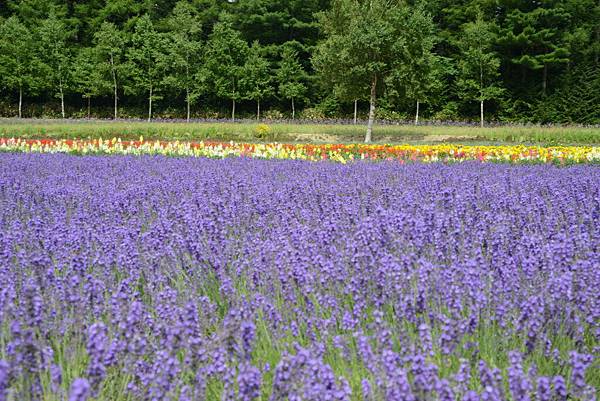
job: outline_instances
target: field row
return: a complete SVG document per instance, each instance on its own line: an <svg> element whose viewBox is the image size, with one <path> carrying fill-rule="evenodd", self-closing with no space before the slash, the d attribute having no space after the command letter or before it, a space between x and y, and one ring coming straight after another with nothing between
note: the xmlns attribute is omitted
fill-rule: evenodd
<svg viewBox="0 0 600 401"><path fill-rule="evenodd" d="M192 142L207 141L317 143L355 143L364 141L365 125L301 122L289 123L270 121L262 124L247 121L242 123L220 122L196 122L192 123L160 122L77 120L31 120L0 119L0 137L12 137L26 139L94 139L119 137L125 140L136 140L141 136L150 140L171 141L175 140ZM378 125L374 128L373 141L379 143L437 144L446 142L477 145L484 144L574 145L600 145L600 128L587 127L497 126L482 129L468 126L432 125L427 126L401 125Z"/></svg>
<svg viewBox="0 0 600 401"><path fill-rule="evenodd" d="M157 400L451 401L593 401L600 387L600 281L599 168L583 165L560 168L551 165L515 166L470 162L458 164L314 163L236 158L213 160L202 158L72 156L61 154L4 154L0 154L0 399L14 401L48 400L136 401Z"/></svg>
<svg viewBox="0 0 600 401"><path fill-rule="evenodd" d="M326 144L322 145L300 144L282 144L276 143L256 144L252 143L186 142L145 141L143 137L138 141L125 141L115 138L111 140L29 140L0 138L0 151L9 152L42 153L98 154L117 155L136 155L147 154L171 156L186 156L216 158L243 157L266 159L286 159L315 161L326 160L343 163L359 160L396 160L402 162L458 162L474 160L485 162L526 163L554 163L559 164L600 163L600 148L584 146L573 147L505 146L421 145L408 145Z"/></svg>

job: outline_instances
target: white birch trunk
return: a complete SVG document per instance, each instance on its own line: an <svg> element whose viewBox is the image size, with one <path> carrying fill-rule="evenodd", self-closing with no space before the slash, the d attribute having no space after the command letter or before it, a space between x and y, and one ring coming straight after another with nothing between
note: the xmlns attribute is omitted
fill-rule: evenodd
<svg viewBox="0 0 600 401"><path fill-rule="evenodd" d="M484 100L481 100L480 103L480 125L482 129L484 126Z"/></svg>
<svg viewBox="0 0 600 401"><path fill-rule="evenodd" d="M190 104L190 100L189 81L190 83L189 74L189 54L186 53L186 90L187 110L187 121L189 124L190 120L190 108L191 110Z"/></svg>
<svg viewBox="0 0 600 401"><path fill-rule="evenodd" d="M257 121L260 121L260 99L258 99L257 102Z"/></svg>
<svg viewBox="0 0 600 401"><path fill-rule="evenodd" d="M190 120L190 97L189 88L186 88L186 92L187 106L187 121L189 124Z"/></svg>
<svg viewBox="0 0 600 401"><path fill-rule="evenodd" d="M291 100L292 110L292 120L296 119L295 118L295 105L293 96Z"/></svg>
<svg viewBox="0 0 600 401"><path fill-rule="evenodd" d="M149 95L149 99L148 118L148 122L150 122L152 117L152 103L153 89L152 85L150 85Z"/></svg>
<svg viewBox="0 0 600 401"><path fill-rule="evenodd" d="M416 104L416 110L415 121L415 125L416 127L419 123L419 113L420 103L417 99Z"/></svg>
<svg viewBox="0 0 600 401"><path fill-rule="evenodd" d="M21 85L19 88L19 100L18 115L19 119L22 118L22 96L23 92L22 87Z"/></svg>
<svg viewBox="0 0 600 401"><path fill-rule="evenodd" d="M87 118L90 119L91 115L91 96L88 96L87 101Z"/></svg>
<svg viewBox="0 0 600 401"><path fill-rule="evenodd" d="M65 116L65 112L64 95L62 86L62 82L60 85L60 89L61 107L61 111L62 117L64 120Z"/></svg>
<svg viewBox="0 0 600 401"><path fill-rule="evenodd" d="M113 80L114 98L114 119L116 120L118 117L118 89L117 82L116 73L114 65L114 60L112 52L111 55L111 72Z"/></svg>
<svg viewBox="0 0 600 401"><path fill-rule="evenodd" d="M365 137L365 143L368 143L372 141L372 132L375 115L376 90L377 80L377 75L374 75L371 86L369 116L367 130Z"/></svg>
<svg viewBox="0 0 600 401"><path fill-rule="evenodd" d="M235 117L236 103L235 99L232 99L232 122L235 122Z"/></svg>
<svg viewBox="0 0 600 401"><path fill-rule="evenodd" d="M480 97L480 127L483 128L484 126L484 101L483 80L483 65L481 59L480 60L480 93L479 91Z"/></svg>
<svg viewBox="0 0 600 401"><path fill-rule="evenodd" d="M353 122L356 126L357 122L357 105L358 101L356 98L354 101L354 118Z"/></svg>

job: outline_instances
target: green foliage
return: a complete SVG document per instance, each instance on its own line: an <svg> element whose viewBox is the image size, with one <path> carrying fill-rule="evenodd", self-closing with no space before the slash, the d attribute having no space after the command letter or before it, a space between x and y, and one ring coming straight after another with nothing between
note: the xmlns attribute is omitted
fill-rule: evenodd
<svg viewBox="0 0 600 401"><path fill-rule="evenodd" d="M95 48L85 48L80 50L73 62L72 76L73 86L76 91L82 94L83 98L89 99L102 93L103 82L101 69L99 67L99 59L97 56Z"/></svg>
<svg viewBox="0 0 600 401"><path fill-rule="evenodd" d="M320 16L322 28L326 38L317 49L313 58L314 67L321 75L323 80L330 83L344 98L362 99L369 94L370 104L369 120L365 141L371 141L371 134L374 117L377 92L382 92L386 87L391 88L402 86L409 88L416 97L425 91L426 85L416 82L428 78L429 53L432 47L433 24L430 17L421 7L411 8L401 1L375 0L364 1L344 0L334 0L331 9Z"/></svg>
<svg viewBox="0 0 600 401"><path fill-rule="evenodd" d="M231 117L235 118L235 101L240 101L243 97L243 90L241 82L244 72L244 68L249 49L247 44L242 38L239 31L235 30L231 21L227 20L216 24L206 46L205 61L206 76L209 78L206 80L212 82L212 87L217 96L232 100L234 104Z"/></svg>
<svg viewBox="0 0 600 401"><path fill-rule="evenodd" d="M492 23L484 21L483 17L480 13L475 22L465 24L463 28L463 33L458 44L461 51L461 57L458 63L458 77L457 84L459 88L459 95L463 98L484 101L496 98L503 92L498 83L500 60L492 49L495 38L494 27Z"/></svg>
<svg viewBox="0 0 600 401"><path fill-rule="evenodd" d="M561 88L554 93L545 101L539 103L535 116L537 120L544 122L558 122L571 124L575 123L580 124L585 123L600 124L600 69L592 65L584 65L568 72L564 83Z"/></svg>
<svg viewBox="0 0 600 401"><path fill-rule="evenodd" d="M185 94L188 105L195 103L197 100L206 89L203 81L194 78L195 71L199 70L201 63L202 41L201 43L202 23L195 8L185 1L179 1L175 6L171 14L166 20L166 25L170 33L171 39L171 44L168 49L168 61L170 66L168 73L163 82L165 87L171 87Z"/></svg>
<svg viewBox="0 0 600 401"><path fill-rule="evenodd" d="M284 46L282 51L281 60L277 71L278 91L281 97L292 101L292 117L294 117L295 111L294 101L304 96L307 89L305 82L306 78L306 74L298 58L298 52L291 46Z"/></svg>
<svg viewBox="0 0 600 401"><path fill-rule="evenodd" d="M544 95L546 94L547 70L549 65L561 63L568 63L570 54L566 41L567 32L566 27L570 16L558 1L545 1L542 7L537 7L530 10L512 9L507 16L503 33L504 37L500 38L499 43L508 46L512 46L517 53L511 61L516 64L521 65L531 70L544 70L542 89Z"/></svg>
<svg viewBox="0 0 600 401"><path fill-rule="evenodd" d="M62 20L57 17L54 13L50 13L49 17L42 21L37 33L38 39L38 51L40 55L41 62L40 64L41 74L45 79L49 89L53 92L55 96L61 99L61 114L65 119L64 93L70 84L72 61L72 54L68 42L72 35Z"/></svg>
<svg viewBox="0 0 600 401"><path fill-rule="evenodd" d="M241 85L244 89L245 98L254 101L259 102L265 98L272 95L274 92L272 85L272 79L270 66L268 60L262 56L262 50L258 42L254 42L249 50L248 57L244 65L241 81Z"/></svg>
<svg viewBox="0 0 600 401"><path fill-rule="evenodd" d="M394 84L404 89L407 96L412 99L424 102L430 97L441 84L442 73L440 63L437 56L432 52L436 40L435 33L435 26L431 17L423 8L423 3L419 3L412 11L412 17L406 20L404 29L407 39L404 57L405 62L396 70L392 73L390 81Z"/></svg>
<svg viewBox="0 0 600 401"><path fill-rule="evenodd" d="M16 16L12 16L3 22L0 26L0 85L4 88L10 91L18 91L28 93L34 92L42 83L39 79L37 72L40 66L40 61L37 57L33 36L27 27L21 23Z"/></svg>
<svg viewBox="0 0 600 401"><path fill-rule="evenodd" d="M66 10L67 6L65 2L54 0L6 0L7 6L9 10L29 27L34 27L50 15L58 15L62 17L66 14Z"/></svg>
<svg viewBox="0 0 600 401"><path fill-rule="evenodd" d="M101 25L99 30L94 35L94 45L95 43L94 53L98 60L97 67L101 76L101 82L102 94L110 94L113 86L118 84L119 78L124 71L124 49L125 41L123 33L112 23L106 22Z"/></svg>
<svg viewBox="0 0 600 401"><path fill-rule="evenodd" d="M151 119L152 113L152 101L162 98L156 93L161 89L161 85L168 64L168 60L166 50L168 48L167 39L164 35L156 31L150 17L146 14L137 21L132 37L131 44L127 55L128 59L128 73L132 80L133 85L125 87L131 93L148 93L149 110L147 118Z"/></svg>
<svg viewBox="0 0 600 401"><path fill-rule="evenodd" d="M313 57L313 65L319 74L347 98L363 98L367 96L372 81L378 77L383 80L402 65L406 61L405 54L407 39L403 33L410 12L397 1L389 2L383 0L367 1L334 0L330 10L320 15L321 27L326 38L317 48Z"/></svg>
<svg viewBox="0 0 600 401"><path fill-rule="evenodd" d="M584 92L585 107L574 101L580 88L595 90L572 74L600 67L600 3L596 0L552 0L541 2L517 0L405 0L238 0L232 3L225 0L84 0L5 0L0 7L0 100L14 103L20 87L30 115L56 115L58 97L62 103L90 95L94 85L96 115L106 116L109 102L114 101L114 117L120 104L122 116L140 117L142 103L168 95L169 101L160 103L157 112L164 116L181 117L202 99L202 114L222 114L223 99L238 103L247 116L259 101L269 107L282 110L301 102L302 107L319 108L325 116L338 117L347 112L355 100L359 100L365 114L364 101L369 99L375 76L375 96L391 112L407 115L414 111L416 100L425 104L424 117L444 116L459 120L472 119L476 113L475 100L486 99L490 119L505 121L530 121L594 123L595 119L594 96ZM100 81L84 85L85 63L96 63ZM481 60L486 68L483 79L475 74ZM91 60L88 48L94 48L95 56Z"/></svg>

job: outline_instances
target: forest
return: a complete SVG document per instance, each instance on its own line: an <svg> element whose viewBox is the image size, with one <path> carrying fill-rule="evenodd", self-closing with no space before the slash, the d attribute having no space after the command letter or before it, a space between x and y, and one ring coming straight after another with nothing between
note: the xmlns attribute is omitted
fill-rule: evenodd
<svg viewBox="0 0 600 401"><path fill-rule="evenodd" d="M211 119L358 119L402 121L438 121L600 125L600 0L458 0L408 1L392 0L143 0L0 0L0 117Z"/></svg>

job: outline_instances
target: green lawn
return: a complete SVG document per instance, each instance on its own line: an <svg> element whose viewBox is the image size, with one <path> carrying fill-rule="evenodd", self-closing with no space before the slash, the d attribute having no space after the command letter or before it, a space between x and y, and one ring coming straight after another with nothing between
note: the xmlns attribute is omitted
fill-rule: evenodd
<svg viewBox="0 0 600 401"><path fill-rule="evenodd" d="M126 140L138 139L141 135L146 139L198 141L203 140L223 141L272 142L350 143L362 142L365 130L365 125L305 124L293 124L270 122L264 122L270 129L267 134L261 134L256 129L259 123L165 123L93 121L30 120L0 119L0 137L18 137L32 139L52 138L73 139L108 139L116 137ZM395 143L432 144L446 142L469 144L488 144L517 143L547 145L600 145L600 128L569 127L505 126L485 128L446 126L378 125L374 129L374 142L379 143Z"/></svg>

